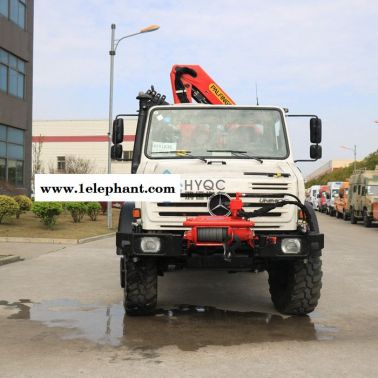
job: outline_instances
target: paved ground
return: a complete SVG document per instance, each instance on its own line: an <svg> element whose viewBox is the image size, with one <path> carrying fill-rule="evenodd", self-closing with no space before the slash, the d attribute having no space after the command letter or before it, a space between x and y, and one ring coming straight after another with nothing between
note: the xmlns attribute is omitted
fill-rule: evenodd
<svg viewBox="0 0 378 378"><path fill-rule="evenodd" d="M324 284L320 304L311 317L282 317L274 311L270 301L265 273L255 274L233 274L206 272L190 272L170 273L159 281L159 311L155 317L136 318L124 317L122 305L122 292L118 284L118 259L114 253L114 238L81 245L70 246L57 250L59 246L28 245L29 253L37 257L0 267L0 377L58 377L91 376L95 377L140 376L255 376L324 377L328 376L361 377L378 377L378 228L367 229L320 214L320 224L326 235L326 247L323 258L324 272Z"/></svg>
<svg viewBox="0 0 378 378"><path fill-rule="evenodd" d="M67 246L60 244L33 243L24 243L0 242L0 254L9 255L14 255L19 256L23 259L30 259L38 257L42 255L64 249Z"/></svg>

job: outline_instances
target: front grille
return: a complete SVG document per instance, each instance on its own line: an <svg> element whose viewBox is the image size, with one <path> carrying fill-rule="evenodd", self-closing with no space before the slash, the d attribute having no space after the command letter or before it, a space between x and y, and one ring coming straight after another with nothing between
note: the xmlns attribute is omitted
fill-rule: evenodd
<svg viewBox="0 0 378 378"><path fill-rule="evenodd" d="M251 188L253 190L267 190L280 191L284 192L288 190L289 183L252 183Z"/></svg>
<svg viewBox="0 0 378 378"><path fill-rule="evenodd" d="M206 192L181 192L181 202L166 202L150 203L148 209L150 222L156 224L159 228L180 230L185 229L183 222L189 217L202 216L206 216L210 215L208 208L208 198L214 194L213 190ZM243 202L243 208L247 213L269 205L273 202L279 201L285 198L286 193L292 193L292 183L285 180L276 180L270 183L267 179L262 182L255 182L251 179L249 184L248 193L244 193L242 198ZM287 205L273 210L261 217L250 218L255 224L254 229L276 229L285 228L293 220L293 205ZM237 190L234 192L227 192L231 199L235 199Z"/></svg>

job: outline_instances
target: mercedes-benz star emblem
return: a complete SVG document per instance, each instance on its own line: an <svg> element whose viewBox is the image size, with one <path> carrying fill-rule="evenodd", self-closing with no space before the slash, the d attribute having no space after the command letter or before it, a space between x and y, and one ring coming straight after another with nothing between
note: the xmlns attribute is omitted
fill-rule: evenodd
<svg viewBox="0 0 378 378"><path fill-rule="evenodd" d="M229 208L230 202L231 199L229 195L224 193L214 193L213 195L209 197L208 204L208 209L211 215L218 216L227 216L231 213Z"/></svg>

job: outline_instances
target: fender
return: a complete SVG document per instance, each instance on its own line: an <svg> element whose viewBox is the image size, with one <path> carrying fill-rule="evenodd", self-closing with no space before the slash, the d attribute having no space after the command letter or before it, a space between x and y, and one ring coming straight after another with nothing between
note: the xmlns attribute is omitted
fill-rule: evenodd
<svg viewBox="0 0 378 378"><path fill-rule="evenodd" d="M135 202L126 202L123 206L121 210L119 218L118 231L120 233L132 233L133 229L133 224L132 226L133 219L132 212L135 207Z"/></svg>
<svg viewBox="0 0 378 378"><path fill-rule="evenodd" d="M305 202L304 205L307 209L310 215L311 222L310 223L310 230L313 232L318 233L320 232L317 218L316 214L312 206L307 202Z"/></svg>

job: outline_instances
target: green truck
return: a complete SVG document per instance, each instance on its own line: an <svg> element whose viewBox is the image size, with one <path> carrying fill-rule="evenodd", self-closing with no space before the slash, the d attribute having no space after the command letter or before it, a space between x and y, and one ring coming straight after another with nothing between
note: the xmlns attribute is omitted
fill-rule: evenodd
<svg viewBox="0 0 378 378"><path fill-rule="evenodd" d="M370 227L373 221L378 221L378 166L376 166L375 170L359 170L354 172L350 179L350 187L348 197L350 213L350 220L352 224L356 224L359 221L363 221L364 227Z"/></svg>

